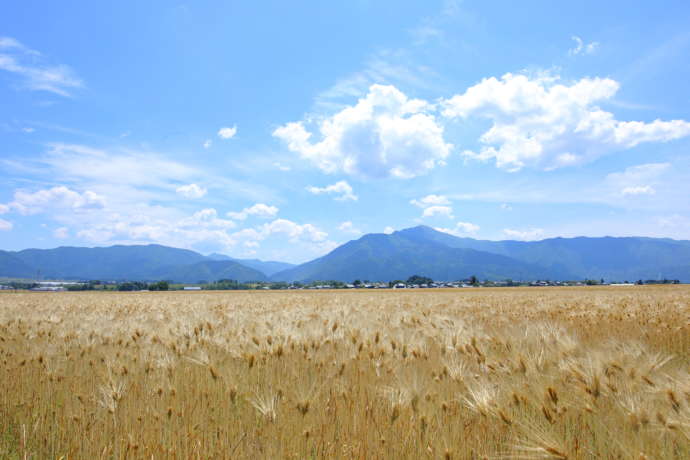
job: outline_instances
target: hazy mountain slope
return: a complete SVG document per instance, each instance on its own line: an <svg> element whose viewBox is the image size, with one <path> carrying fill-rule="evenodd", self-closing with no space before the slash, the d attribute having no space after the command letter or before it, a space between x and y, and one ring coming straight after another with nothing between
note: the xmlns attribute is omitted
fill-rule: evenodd
<svg viewBox="0 0 690 460"><path fill-rule="evenodd" d="M435 242L409 239L397 233L391 235L379 234L368 234L357 240L351 241L337 248L325 256L315 260L273 275L273 280L296 281L331 280L352 281L356 279L381 281L407 278L412 275L419 274L438 280L451 280L467 278L474 275L482 279L530 279L545 278L548 274L545 269L500 255L469 249L451 248ZM565 278L567 273L558 273Z"/></svg>
<svg viewBox="0 0 690 460"><path fill-rule="evenodd" d="M259 271L245 266L235 261L219 261L208 260L189 265L172 267L161 271L156 278L169 280L177 282L194 283L201 281L205 281L210 282L222 279L230 279L242 282L253 281L264 281L267 279L265 275Z"/></svg>
<svg viewBox="0 0 690 460"><path fill-rule="evenodd" d="M681 241L669 239L637 237L607 237L595 238L587 237L565 238L555 238L529 242L513 241L491 241L457 237L437 231L429 227L419 226L397 232L409 239L417 241L434 241L451 247L475 249L503 255L552 270L572 273L578 278L604 278L608 280L620 280L653 279L665 277L690 281L690 241Z"/></svg>
<svg viewBox="0 0 690 460"><path fill-rule="evenodd" d="M557 238L529 242L513 241L490 241L456 237L425 226L418 226L390 234L370 234L340 246L325 256L298 266L280 262L236 259L216 254L206 257L193 251L156 245L115 246L100 248L62 247L54 249L29 249L17 252L0 251L0 276L34 278L40 273L40 278L124 280L145 280L172 279L189 282L204 280L212 281L223 278L250 281L267 279L294 281L335 279L345 281L357 279L382 280L403 279L414 274L429 276L438 280L462 279L474 275L482 279L586 279L627 280L668 278L690 283L690 241L641 237Z"/></svg>
<svg viewBox="0 0 690 460"><path fill-rule="evenodd" d="M0 277L5 277L28 278L36 276L36 270L17 257L14 253L0 250Z"/></svg>
<svg viewBox="0 0 690 460"><path fill-rule="evenodd" d="M157 245L135 245L129 246L120 245L108 247L91 248L75 247L61 247L53 249L29 249L13 253L18 259L40 271L43 278L90 279L118 280L122 279L137 280L156 279L155 274L164 268L179 265L188 265L205 260L204 256L193 251Z"/></svg>
<svg viewBox="0 0 690 460"><path fill-rule="evenodd" d="M257 259L237 259L221 254L214 253L207 256L209 259L216 260L232 260L238 262L243 265L252 268L261 272L266 276L270 276L278 272L294 267L296 265L290 263L275 261L265 261Z"/></svg>

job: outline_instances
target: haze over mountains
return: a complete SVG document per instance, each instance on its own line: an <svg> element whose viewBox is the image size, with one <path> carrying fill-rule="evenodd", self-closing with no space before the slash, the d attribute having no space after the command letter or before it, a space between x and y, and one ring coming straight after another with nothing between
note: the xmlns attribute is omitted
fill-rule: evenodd
<svg viewBox="0 0 690 460"><path fill-rule="evenodd" d="M193 251L156 245L115 246L99 248L63 247L52 249L30 249L13 252L0 250L0 276L9 277L60 279L143 280L168 280L191 283L203 280L233 279L240 281L299 281L336 280L350 282L355 279L382 281L405 279L415 274L448 281L468 278L473 275L481 279L498 280L532 280L541 279L562 280L603 279L623 281L627 280L667 278L690 282L690 241L640 237L556 238L528 242L516 241L491 241L457 237L425 226L419 226L387 234L368 234L342 245L324 256L297 266L283 262L235 259L221 254L202 255Z"/></svg>

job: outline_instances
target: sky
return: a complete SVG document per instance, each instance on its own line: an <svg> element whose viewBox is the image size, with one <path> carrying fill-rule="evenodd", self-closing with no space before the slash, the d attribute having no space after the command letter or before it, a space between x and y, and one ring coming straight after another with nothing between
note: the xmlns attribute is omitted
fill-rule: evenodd
<svg viewBox="0 0 690 460"><path fill-rule="evenodd" d="M683 1L648 2L644 1L347 1L194 1L49 2L26 0L4 4L0 18L0 250L155 243L232 256L299 263L310 260L366 233L383 233L423 224L460 236L487 239L535 240L560 236L643 236L690 239L690 3Z"/></svg>

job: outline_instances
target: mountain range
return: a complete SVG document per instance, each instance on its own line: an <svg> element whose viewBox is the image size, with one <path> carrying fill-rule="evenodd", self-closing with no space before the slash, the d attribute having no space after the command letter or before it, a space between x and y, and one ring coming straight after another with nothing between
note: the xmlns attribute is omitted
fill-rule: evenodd
<svg viewBox="0 0 690 460"><path fill-rule="evenodd" d="M195 283L199 281L213 281L221 279L233 279L241 282L254 281L267 281L269 276L277 271L293 267L292 264L270 261L266 262L254 259L242 260L216 254L205 256L193 251L153 244L149 245L121 245L94 248L76 247L61 247L53 249L29 249L13 252L0 250L0 277L95 280L170 280L188 283Z"/></svg>
<svg viewBox="0 0 690 460"><path fill-rule="evenodd" d="M235 259L222 254L203 255L193 251L157 245L112 246L99 248L61 247L54 249L28 249L20 251L0 251L0 277L63 279L139 280L168 280L191 283L203 280L233 279L240 281L296 281L337 280L350 282L356 279L376 281L404 280L415 274L442 280L466 279L473 275L480 279L499 280L532 280L541 279L562 280L603 279L623 281L627 280L668 278L690 283L690 241L640 237L594 237L554 238L537 241L493 241L453 236L426 226L418 226L387 234L369 234L343 244L324 256L300 265L253 259Z"/></svg>

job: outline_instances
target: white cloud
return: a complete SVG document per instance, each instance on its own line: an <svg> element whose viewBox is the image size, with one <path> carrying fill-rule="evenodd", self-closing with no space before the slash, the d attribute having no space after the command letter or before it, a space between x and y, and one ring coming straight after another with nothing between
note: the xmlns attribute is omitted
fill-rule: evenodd
<svg viewBox="0 0 690 460"><path fill-rule="evenodd" d="M0 69L18 75L22 77L22 85L28 89L46 91L63 96L70 96L69 89L82 87L83 83L67 65L47 65L41 53L30 49L11 37L0 37Z"/></svg>
<svg viewBox="0 0 690 460"><path fill-rule="evenodd" d="M4 214L8 212L9 212L10 208L9 206L4 204L0 204L0 214Z"/></svg>
<svg viewBox="0 0 690 460"><path fill-rule="evenodd" d="M668 216L663 216L656 219L656 224L660 227L665 229L669 229L690 230L690 219L686 216L681 215L677 214L673 214Z"/></svg>
<svg viewBox="0 0 690 460"><path fill-rule="evenodd" d="M500 206L502 210L511 211L513 209L510 205L506 203L502 203Z"/></svg>
<svg viewBox="0 0 690 460"><path fill-rule="evenodd" d="M575 47L569 50L568 54L573 55L585 54L586 55L593 54L597 50L599 46L599 42L592 42L585 44L581 38L577 36L572 36L571 38L575 43Z"/></svg>
<svg viewBox="0 0 690 460"><path fill-rule="evenodd" d="M285 219L276 219L268 223L252 228L245 228L224 236L234 245L239 243L246 248L257 248L261 246L260 242L271 239L274 247L278 244L278 248L286 248L286 243L280 242L281 238L287 238L290 247L299 249L302 258L308 254L321 255L325 252L332 250L337 244L327 239L328 234L312 224L301 224ZM285 249L278 249L275 258L280 259L286 254Z"/></svg>
<svg viewBox="0 0 690 460"><path fill-rule="evenodd" d="M478 225L470 223L464 222L457 222L456 225L456 229L460 230L466 233L476 233L480 228Z"/></svg>
<svg viewBox="0 0 690 460"><path fill-rule="evenodd" d="M456 236L466 236L469 234L474 234L480 230L480 228L478 225L466 222L457 222L453 228L436 228L436 230Z"/></svg>
<svg viewBox="0 0 690 460"><path fill-rule="evenodd" d="M384 234L392 234L395 230L394 228L390 226L386 226L383 231Z"/></svg>
<svg viewBox="0 0 690 460"><path fill-rule="evenodd" d="M220 138L225 139L230 139L234 137L236 135L237 131L237 126L232 126L234 127L224 127L220 129L219 130L217 134Z"/></svg>
<svg viewBox="0 0 690 460"><path fill-rule="evenodd" d="M230 236L237 241L248 242L257 242L262 241L273 235L282 235L288 238L291 243L309 243L313 248L315 243L317 248L321 246L326 247L332 246L332 242L327 241L328 234L312 224L299 224L286 219L276 219L268 223L263 224L255 228L245 228L234 233Z"/></svg>
<svg viewBox="0 0 690 460"><path fill-rule="evenodd" d="M421 208L426 208L430 206L437 205L450 205L450 200L446 196L442 195L437 195L431 194L426 196L419 199L414 199L410 201L410 203Z"/></svg>
<svg viewBox="0 0 690 460"><path fill-rule="evenodd" d="M230 229L236 227L236 223L229 220L219 218L216 210L212 208L207 208L194 213L191 217L182 220L179 225L182 227L200 227L213 228Z"/></svg>
<svg viewBox="0 0 690 460"><path fill-rule="evenodd" d="M246 208L239 212L229 212L226 214L227 216L237 220L245 220L249 216L255 216L263 218L271 218L276 216L279 210L276 206L271 206L261 203L257 203L250 207Z"/></svg>
<svg viewBox="0 0 690 460"><path fill-rule="evenodd" d="M321 140L315 143L311 142L312 134L306 130L303 122L292 122L278 128L273 132L274 136L284 141L289 149L328 173L341 171L350 175L368 178L383 178L387 177L408 178L423 174L444 162L452 146L444 141L442 128L430 113L431 107L427 102L416 99L412 100L393 86L371 85L368 94L353 106L349 106L318 124Z"/></svg>
<svg viewBox="0 0 690 460"><path fill-rule="evenodd" d="M12 230L13 226L12 222L2 219L0 219L0 231L7 231Z"/></svg>
<svg viewBox="0 0 690 460"><path fill-rule="evenodd" d="M637 121L617 121L612 113L604 111L595 104L611 99L619 89L619 82L606 78L584 78L570 85L558 83L559 78L546 75L531 78L525 75L506 74L500 79L488 78L443 102L443 113L446 117L463 119L473 116L489 119L493 124L479 139L482 146L479 152L465 151L464 155L482 160L495 159L497 166L515 171L529 165L551 169L588 161L613 151L631 148L643 142L665 142L690 135L690 122L680 120L643 122Z"/></svg>
<svg viewBox="0 0 690 460"><path fill-rule="evenodd" d="M35 128L29 127L25 127L21 130L25 133L30 134L34 132L35 132Z"/></svg>
<svg viewBox="0 0 690 460"><path fill-rule="evenodd" d="M661 178L671 167L671 163L648 163L629 167L622 171L608 174L604 182L609 188L611 194L626 197L632 196L651 195L657 194L654 185L661 183Z"/></svg>
<svg viewBox="0 0 690 460"><path fill-rule="evenodd" d="M181 195L187 198L196 199L201 198L207 194L207 189L199 186L193 183L176 188L176 192Z"/></svg>
<svg viewBox="0 0 690 460"><path fill-rule="evenodd" d="M422 217L431 217L439 215L448 217L449 218L453 218L453 211L450 200L445 195L439 195L431 194L418 199L414 199L410 201L410 204L419 207L423 209Z"/></svg>
<svg viewBox="0 0 690 460"><path fill-rule="evenodd" d="M452 207L448 206L438 206L429 206L423 210L422 217L444 216L449 218L453 218L453 211Z"/></svg>
<svg viewBox="0 0 690 460"><path fill-rule="evenodd" d="M98 220L70 222L72 226L77 228L76 237L97 244L136 244L152 242L186 248L201 247L226 250L236 245L237 241L229 235L228 231L236 227L235 223L229 220L219 218L216 210L212 208L202 209L189 216L179 217L179 212L158 206L139 205L134 207L126 214L107 212L100 215Z"/></svg>
<svg viewBox="0 0 690 460"><path fill-rule="evenodd" d="M206 149L210 148L212 145L212 140L208 139L205 142L204 140L203 147Z"/></svg>
<svg viewBox="0 0 690 460"><path fill-rule="evenodd" d="M142 184L152 187L168 188L173 181L181 182L201 173L197 169L155 153L133 151L125 148L113 152L75 144L53 143L45 156L38 161L54 169L54 173L73 181L86 181L97 184L122 185L138 187Z"/></svg>
<svg viewBox="0 0 690 460"><path fill-rule="evenodd" d="M533 228L525 230L505 229L504 228L503 233L509 238L524 241L539 240L537 239L543 238L544 230L539 228Z"/></svg>
<svg viewBox="0 0 690 460"><path fill-rule="evenodd" d="M346 222L342 222L338 227L338 231L339 230L345 233L349 233L355 235L360 235L363 233L360 229L356 228L352 222L350 221L344 221Z"/></svg>
<svg viewBox="0 0 690 460"><path fill-rule="evenodd" d="M14 200L8 206L24 215L36 214L51 209L71 209L75 211L83 211L100 209L105 206L105 201L103 197L90 190L80 193L64 186L57 186L52 188L37 191L32 193L22 190L15 191L14 196Z"/></svg>
<svg viewBox="0 0 690 460"><path fill-rule="evenodd" d="M345 181L339 181L335 183L321 188L313 186L307 187L308 191L313 194L334 194L339 195L335 199L339 201L345 201L350 200L354 201L358 200L358 196L354 194L351 186Z"/></svg>
<svg viewBox="0 0 690 460"><path fill-rule="evenodd" d="M274 162L273 165L274 166L278 169L282 171L290 171L291 169L291 167L287 165L284 165L279 162Z"/></svg>
<svg viewBox="0 0 690 460"><path fill-rule="evenodd" d="M313 242L321 242L326 240L328 234L311 224L303 224L301 225L286 219L277 219L260 227L261 231L268 235L277 233L286 234L291 240L304 239Z"/></svg>
<svg viewBox="0 0 690 460"><path fill-rule="evenodd" d="M69 231L67 227L59 227L53 231L53 236L58 239L65 239L69 237Z"/></svg>
<svg viewBox="0 0 690 460"><path fill-rule="evenodd" d="M656 193L655 189L650 186L637 186L635 187L628 187L624 188L621 192L622 195L652 195Z"/></svg>

